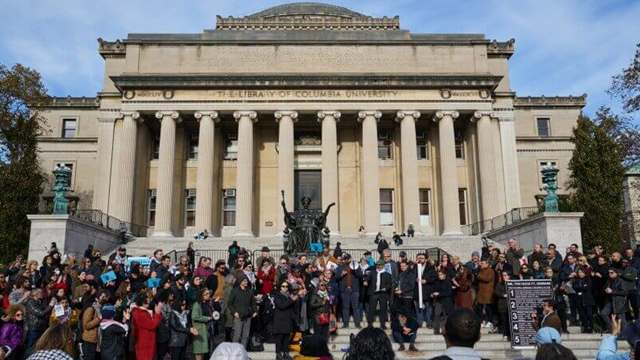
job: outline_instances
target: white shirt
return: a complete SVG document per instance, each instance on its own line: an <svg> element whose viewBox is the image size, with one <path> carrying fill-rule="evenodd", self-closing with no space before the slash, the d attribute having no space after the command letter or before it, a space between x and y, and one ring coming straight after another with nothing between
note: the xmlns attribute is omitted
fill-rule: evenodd
<svg viewBox="0 0 640 360"><path fill-rule="evenodd" d="M376 289L375 291L377 292L380 291L381 275L381 274L385 272L385 270L377 270L377 274Z"/></svg>
<svg viewBox="0 0 640 360"><path fill-rule="evenodd" d="M419 299L419 308L422 309L424 308L423 298L422 285L422 276L425 267L424 264L418 263L417 266L417 276Z"/></svg>

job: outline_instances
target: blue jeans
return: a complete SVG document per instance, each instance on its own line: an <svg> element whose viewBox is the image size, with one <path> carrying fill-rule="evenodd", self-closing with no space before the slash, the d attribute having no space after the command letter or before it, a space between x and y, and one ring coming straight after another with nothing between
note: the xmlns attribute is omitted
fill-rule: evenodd
<svg viewBox="0 0 640 360"><path fill-rule="evenodd" d="M418 302L416 302L416 312L417 316L416 319L419 327L422 327L423 322L426 322L427 326L430 327L432 326L433 316L433 306L432 302L425 300L424 308L420 309Z"/></svg>
<svg viewBox="0 0 640 360"><path fill-rule="evenodd" d="M402 345L406 342L410 344L414 344L415 342L416 337L416 333L414 333L408 336L403 334L403 333L397 331L393 331L392 334L394 341L399 344Z"/></svg>
<svg viewBox="0 0 640 360"><path fill-rule="evenodd" d="M350 311L353 313L354 323L359 326L361 319L361 314L359 310L359 292L354 292L350 289L346 289L341 293L342 305L342 315L343 325L347 325L349 321L350 315Z"/></svg>
<svg viewBox="0 0 640 360"><path fill-rule="evenodd" d="M25 341L25 345L26 353L31 355L31 351L33 347L43 332L39 330L28 330L26 336Z"/></svg>

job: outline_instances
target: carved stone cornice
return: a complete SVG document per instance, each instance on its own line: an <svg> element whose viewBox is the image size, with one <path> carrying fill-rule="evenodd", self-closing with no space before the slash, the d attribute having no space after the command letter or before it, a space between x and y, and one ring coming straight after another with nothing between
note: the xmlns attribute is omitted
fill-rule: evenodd
<svg viewBox="0 0 640 360"><path fill-rule="evenodd" d="M177 123L181 122L181 120L179 112L175 111L159 111L155 113L155 117L161 121L165 119L173 119Z"/></svg>
<svg viewBox="0 0 640 360"><path fill-rule="evenodd" d="M214 122L215 123L219 123L220 121L219 115L217 111L198 111L194 113L195 120L199 122L203 117L207 117L211 118Z"/></svg>
<svg viewBox="0 0 640 360"><path fill-rule="evenodd" d="M341 117L341 112L337 111L321 111L317 112L318 122L322 122L325 118L330 117L331 117L337 122L339 122Z"/></svg>
<svg viewBox="0 0 640 360"><path fill-rule="evenodd" d="M254 123L258 121L257 116L257 112L253 111L234 111L233 116L236 122L237 122L242 118L247 118L253 121Z"/></svg>
<svg viewBox="0 0 640 360"><path fill-rule="evenodd" d="M586 105L587 94L584 94L580 96L556 96L552 97L538 96L516 97L514 100L514 107L525 108L548 107L568 107L581 108Z"/></svg>
<svg viewBox="0 0 640 360"><path fill-rule="evenodd" d="M457 111L437 111L434 116L432 120L435 122L438 122L446 117L450 117L454 122L459 116L459 112Z"/></svg>
<svg viewBox="0 0 640 360"><path fill-rule="evenodd" d="M75 97L68 96L64 97L52 97L48 98L48 101L40 104L33 104L34 108L75 108L96 109L100 107L100 102L98 98L94 97Z"/></svg>
<svg viewBox="0 0 640 360"><path fill-rule="evenodd" d="M402 111L397 112L395 121L397 122L401 122L404 118L409 117L410 117L415 121L419 119L421 115L420 111L410 110L408 111L406 110Z"/></svg>
<svg viewBox="0 0 640 360"><path fill-rule="evenodd" d="M503 42L499 42L496 40L491 41L487 46L487 54L490 56L497 56L495 57L503 56L507 58L511 57L515 50L514 43L515 45L515 39L510 39L510 40Z"/></svg>
<svg viewBox="0 0 640 360"><path fill-rule="evenodd" d="M278 122L283 117L290 117L293 122L297 122L298 118L298 112L296 111L277 111L274 113L275 121Z"/></svg>
<svg viewBox="0 0 640 360"><path fill-rule="evenodd" d="M503 76L487 74L460 74L456 75L444 74L368 74L360 73L328 74L258 74L246 73L227 75L188 74L126 74L109 77L114 81L115 86L121 91L128 89L218 89L241 88L245 89L270 88L318 88L331 89L335 88L386 89L390 88L401 89L440 89L444 88L453 89L487 89L493 91Z"/></svg>
<svg viewBox="0 0 640 360"><path fill-rule="evenodd" d="M375 122L379 122L382 115L383 114L379 111L360 111L358 114L358 122L363 122L366 118L370 118L372 117L377 121Z"/></svg>
<svg viewBox="0 0 640 360"><path fill-rule="evenodd" d="M496 118L493 112L491 111L475 111L472 115L470 121L472 122L476 122L476 121L481 119L484 116L491 118Z"/></svg>
<svg viewBox="0 0 640 360"><path fill-rule="evenodd" d="M97 39L99 46L99 53L103 58L114 57L124 57L126 54L126 45L119 39L113 42L107 41L101 38Z"/></svg>

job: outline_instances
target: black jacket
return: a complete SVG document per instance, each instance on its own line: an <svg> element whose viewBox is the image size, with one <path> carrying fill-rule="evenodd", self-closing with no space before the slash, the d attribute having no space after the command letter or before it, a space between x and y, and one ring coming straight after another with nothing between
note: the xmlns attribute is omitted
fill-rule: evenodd
<svg viewBox="0 0 640 360"><path fill-rule="evenodd" d="M296 318L295 313L296 303L290 297L279 292L274 292L273 299L275 307L273 317L273 334L289 334L293 331Z"/></svg>
<svg viewBox="0 0 640 360"><path fill-rule="evenodd" d="M397 287L400 288L401 292L398 297L407 298L414 298L417 293L417 274L415 269L408 269L404 272L401 272L398 277L398 282Z"/></svg>
<svg viewBox="0 0 640 360"><path fill-rule="evenodd" d="M386 272L382 272L380 278L380 288L379 293L385 293L389 294L393 288L393 280L391 274ZM367 279L368 287L367 291L370 296L376 293L377 283L377 270L369 271L369 275Z"/></svg>
<svg viewBox="0 0 640 360"><path fill-rule="evenodd" d="M253 292L249 286L243 291L239 286L232 289L228 301L228 307L231 315L238 313L241 319L245 319L251 317L256 310L256 304Z"/></svg>
<svg viewBox="0 0 640 360"><path fill-rule="evenodd" d="M187 341L189 337L189 331L190 325L188 321L186 325L183 325L180 320L179 315L175 311L171 311L169 319L170 336L169 345L171 347L183 347L187 345Z"/></svg>
<svg viewBox="0 0 640 360"><path fill-rule="evenodd" d="M596 304L594 300L592 283L591 279L587 277L583 278L573 278L572 285L578 297L578 301L584 306L592 306Z"/></svg>
<svg viewBox="0 0 640 360"><path fill-rule="evenodd" d="M126 341L126 336L127 330L120 324L114 322L108 325L106 324L101 324L100 329L101 336L100 351L101 349L100 355L101 359L117 360L124 359L125 351L127 342Z"/></svg>

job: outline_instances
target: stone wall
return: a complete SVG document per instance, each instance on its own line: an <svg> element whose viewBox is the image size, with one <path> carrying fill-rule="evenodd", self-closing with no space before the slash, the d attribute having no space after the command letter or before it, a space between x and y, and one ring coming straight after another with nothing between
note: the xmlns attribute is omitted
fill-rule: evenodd
<svg viewBox="0 0 640 360"><path fill-rule="evenodd" d="M41 262L50 247L52 242L56 243L58 248L64 253L74 253L82 255L89 244L93 245L95 249L99 249L103 254L107 254L116 248L120 244L117 232L108 229L79 219L69 215L58 215L49 214L45 215L28 215L31 225L28 258L36 261Z"/></svg>

